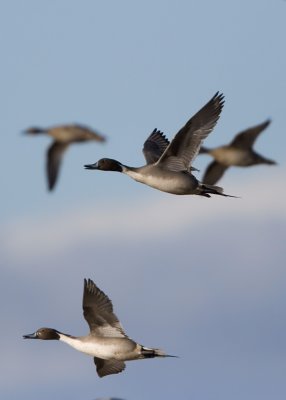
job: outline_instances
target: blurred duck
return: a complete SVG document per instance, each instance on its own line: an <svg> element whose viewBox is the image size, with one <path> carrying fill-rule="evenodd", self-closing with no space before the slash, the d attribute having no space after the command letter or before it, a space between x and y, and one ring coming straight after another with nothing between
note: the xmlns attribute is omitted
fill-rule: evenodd
<svg viewBox="0 0 286 400"><path fill-rule="evenodd" d="M218 120L224 104L224 95L216 93L210 101L182 127L170 143L161 132L155 129L148 138L144 144L143 151L147 164L139 168L127 166L114 159L104 158L93 164L85 165L86 169L110 171L115 171L123 173L140 182L159 190L173 194L182 195L189 195L193 194L208 197L212 194L226 196L223 192L222 188L215 186L203 184L197 180L191 172L196 169L190 166L199 151L202 142L209 134L212 131Z"/></svg>
<svg viewBox="0 0 286 400"><path fill-rule="evenodd" d="M63 125L46 128L32 127L26 130L25 133L35 135L42 134L46 134L52 137L54 140L48 149L46 165L47 172L48 186L49 190L52 190L55 186L57 179L63 154L70 144L89 141L97 141L102 142L106 141L105 137L84 126L76 124L70 125Z"/></svg>
<svg viewBox="0 0 286 400"><path fill-rule="evenodd" d="M265 122L250 128L236 135L230 144L211 149L201 147L200 154L210 154L214 159L207 168L202 181L206 184L214 185L222 176L228 167L235 166L246 167L259 164L264 164L273 165L277 162L266 158L255 152L252 147L259 134L265 129L267 128L271 121L267 119Z"/></svg>
<svg viewBox="0 0 286 400"><path fill-rule="evenodd" d="M119 373L125 369L125 365L124 361L158 357L175 357L165 354L162 350L145 347L135 342L126 335L117 317L113 312L113 308L111 300L97 287L93 281L89 279L84 281L83 304L83 314L90 328L90 333L86 336L77 337L66 334L51 328L41 328L32 334L24 335L23 338L28 339L59 340L66 343L77 350L94 357L94 361L99 377L103 377L107 375Z"/></svg>

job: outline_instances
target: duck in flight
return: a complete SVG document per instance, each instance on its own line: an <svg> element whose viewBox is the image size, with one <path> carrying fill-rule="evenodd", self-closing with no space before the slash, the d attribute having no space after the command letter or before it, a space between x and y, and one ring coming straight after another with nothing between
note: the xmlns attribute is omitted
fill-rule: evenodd
<svg viewBox="0 0 286 400"><path fill-rule="evenodd" d="M93 164L85 165L86 169L94 170L113 171L124 173L137 181L159 190L173 194L182 195L189 195L193 194L208 197L212 194L227 196L223 193L223 189L217 186L204 184L198 181L192 173L195 169L191 165L199 151L202 142L209 134L212 131L218 120L224 104L224 95L217 92L210 101L187 122L179 131L171 142L159 131L155 129L144 143L143 151L147 164L141 167L133 167L127 166L114 159L104 158Z"/></svg>
<svg viewBox="0 0 286 400"><path fill-rule="evenodd" d="M210 154L215 160L209 164L206 170L202 181L206 184L215 185L227 169L232 166L247 167L260 164L274 165L276 162L265 157L255 152L252 147L255 141L261 132L268 127L271 121L267 119L266 121L258 125L249 128L237 134L230 144L211 149L201 147L200 154Z"/></svg>
<svg viewBox="0 0 286 400"><path fill-rule="evenodd" d="M119 373L125 369L125 361L158 357L176 357L165 354L162 350L145 347L135 342L126 335L121 324L113 311L113 306L111 301L106 294L98 288L94 282L90 279L84 281L83 304L83 314L90 328L90 333L86 336L76 337L63 333L51 328L40 328L35 333L22 336L26 339L59 340L66 343L77 350L89 355L93 357L99 377L103 377L107 375Z"/></svg>
<svg viewBox="0 0 286 400"><path fill-rule="evenodd" d="M47 151L46 167L47 173L48 187L50 191L54 188L58 177L60 166L64 153L70 144L91 141L105 142L105 137L85 126L77 124L72 124L70 125L63 125L46 128L32 127L24 131L25 133L35 135L42 134L46 134L53 138L54 140Z"/></svg>

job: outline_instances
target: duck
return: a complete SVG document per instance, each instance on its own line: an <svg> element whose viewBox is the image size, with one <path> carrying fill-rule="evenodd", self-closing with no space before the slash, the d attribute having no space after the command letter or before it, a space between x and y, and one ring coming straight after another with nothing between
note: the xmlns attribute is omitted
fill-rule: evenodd
<svg viewBox="0 0 286 400"><path fill-rule="evenodd" d="M255 141L261 132L265 130L269 125L271 121L268 119L262 123L251 127L237 134L230 143L230 144L210 149L202 146L200 149L200 154L210 154L215 159L207 167L202 180L206 184L214 185L220 180L226 170L231 166L246 167L261 164L275 165L278 164L274 161L264 157L253 150L253 146Z"/></svg>
<svg viewBox="0 0 286 400"><path fill-rule="evenodd" d="M136 181L147 185L158 190L169 193L179 195L197 195L208 197L212 194L220 195L228 197L234 197L223 193L222 187L204 184L198 181L192 172L196 170L191 164L198 153L203 140L208 136L215 126L220 116L224 103L224 94L217 92L206 105L205 105L180 129L171 142L166 137L162 132L156 129L154 129L145 142L143 148L143 153L146 160L146 165L139 167L133 167L125 165L116 160L108 158L103 158L92 164L87 164L83 167L90 170L113 171L120 172L127 175Z"/></svg>
<svg viewBox="0 0 286 400"><path fill-rule="evenodd" d="M35 127L31 127L25 130L24 133L34 135L46 134L54 139L47 151L46 162L46 167L48 187L49 191L53 190L56 184L59 173L60 167L64 152L66 151L70 144L75 143L90 141L104 142L107 139L102 135L86 126L78 124L70 124L68 125L61 125L45 128Z"/></svg>
<svg viewBox="0 0 286 400"><path fill-rule="evenodd" d="M158 357L176 357L167 354L163 351L159 349L146 347L135 342L127 336L120 322L114 313L112 303L108 296L101 290L96 285L91 279L84 279L84 286L82 308L83 306L83 315L89 326L90 332L88 335L78 337L63 333L53 328L41 328L32 334L23 335L24 339L58 340L67 344L77 350L93 357L98 376L101 377L122 372L125 368L125 361Z"/></svg>

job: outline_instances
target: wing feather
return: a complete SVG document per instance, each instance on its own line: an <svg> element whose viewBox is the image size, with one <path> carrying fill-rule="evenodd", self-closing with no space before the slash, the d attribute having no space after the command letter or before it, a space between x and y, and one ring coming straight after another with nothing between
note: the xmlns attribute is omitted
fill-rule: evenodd
<svg viewBox="0 0 286 400"><path fill-rule="evenodd" d="M213 185L217 183L218 181L223 175L225 171L228 167L221 164L216 161L212 161L208 166L205 172L202 182L206 184Z"/></svg>
<svg viewBox="0 0 286 400"><path fill-rule="evenodd" d="M94 358L94 362L96 366L97 372L99 376L99 377L103 377L107 375L120 373L121 372L125 369L125 364L123 361L113 360L106 360L95 357Z"/></svg>
<svg viewBox="0 0 286 400"><path fill-rule="evenodd" d="M230 144L230 146L238 148L243 148L243 149L247 148L250 149L259 135L263 130L267 128L271 121L270 120L266 120L266 121L260 124L253 127L247 129L237 134L233 140Z"/></svg>
<svg viewBox="0 0 286 400"><path fill-rule="evenodd" d="M217 92L210 101L195 114L176 135L160 158L157 163L170 170L177 171L188 170L191 163L199 152L199 149L203 141L209 134L212 131L218 120L224 104L224 95Z"/></svg>
<svg viewBox="0 0 286 400"><path fill-rule="evenodd" d="M59 172L60 166L63 156L64 153L68 146L68 143L63 143L55 141L52 144L48 149L47 154L47 165L46 163L47 173L49 191L53 189L56 183Z"/></svg>
<svg viewBox="0 0 286 400"><path fill-rule="evenodd" d="M105 293L99 289L91 279L85 280L84 281L83 306L83 314L90 328L91 333L99 336L108 337L127 337L117 317L113 311L113 306L111 301Z"/></svg>
<svg viewBox="0 0 286 400"><path fill-rule="evenodd" d="M144 144L143 151L147 164L152 164L158 161L158 160L164 152L168 146L169 145L169 141L162 132L156 129L153 130L153 131L147 139Z"/></svg>

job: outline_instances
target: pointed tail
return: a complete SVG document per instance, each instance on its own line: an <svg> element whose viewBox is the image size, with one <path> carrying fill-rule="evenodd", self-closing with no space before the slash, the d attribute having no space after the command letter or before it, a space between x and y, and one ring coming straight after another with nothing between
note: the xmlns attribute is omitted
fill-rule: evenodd
<svg viewBox="0 0 286 400"><path fill-rule="evenodd" d="M264 163L270 165L277 165L277 162L273 160L268 159L264 159Z"/></svg>
<svg viewBox="0 0 286 400"><path fill-rule="evenodd" d="M223 193L223 188L218 186L210 185L202 183L200 183L199 186L199 195L201 195L205 197L212 197L209 195L213 194L220 195L225 197L229 197L238 198L237 196L229 195Z"/></svg>
<svg viewBox="0 0 286 400"><path fill-rule="evenodd" d="M172 357L177 358L177 356L169 355L165 353L165 352L160 349L155 349L149 348L142 346L141 350L141 354L142 358L146 358L163 357Z"/></svg>

